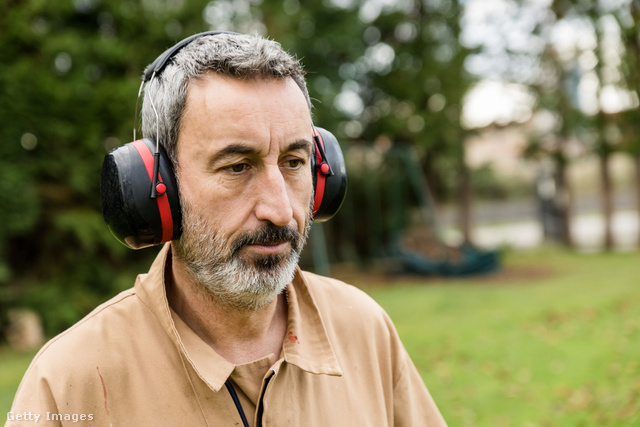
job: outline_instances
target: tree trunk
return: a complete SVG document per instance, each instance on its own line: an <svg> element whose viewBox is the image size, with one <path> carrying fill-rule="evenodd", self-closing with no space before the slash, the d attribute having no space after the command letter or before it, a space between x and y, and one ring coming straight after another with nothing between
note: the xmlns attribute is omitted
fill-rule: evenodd
<svg viewBox="0 0 640 427"><path fill-rule="evenodd" d="M459 225L463 238L463 242L469 245L472 241L472 226L471 201L472 197L471 184L469 169L463 156L460 162L458 187L459 207Z"/></svg>
<svg viewBox="0 0 640 427"><path fill-rule="evenodd" d="M610 154L606 153L601 153L599 157L601 180L602 209L604 225L604 239L603 244L606 251L612 250L614 246L614 241L612 231L612 223L614 206L613 197L613 188L609 163Z"/></svg>
<svg viewBox="0 0 640 427"><path fill-rule="evenodd" d="M556 205L558 209L560 234L559 232L561 243L568 247L573 247L573 241L571 233L571 213L572 203L570 190L567 177L567 163L563 158L556 161L555 181L556 183Z"/></svg>
<svg viewBox="0 0 640 427"><path fill-rule="evenodd" d="M636 181L635 182L636 205L638 220L638 237L637 235L638 243L638 247L640 247L640 154L635 156L634 155Z"/></svg>

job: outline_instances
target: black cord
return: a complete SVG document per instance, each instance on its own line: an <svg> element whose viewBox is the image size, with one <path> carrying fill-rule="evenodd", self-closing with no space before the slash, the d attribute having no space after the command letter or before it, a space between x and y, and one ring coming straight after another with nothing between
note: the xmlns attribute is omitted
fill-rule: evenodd
<svg viewBox="0 0 640 427"><path fill-rule="evenodd" d="M264 386L257 410L257 426L255 427L262 427L262 421L264 410L264 395L266 391L267 386L269 382L274 375L272 375L268 377L267 376Z"/></svg>
<svg viewBox="0 0 640 427"><path fill-rule="evenodd" d="M249 425L241 404L235 390L232 385L228 378L225 384L236 407L242 420L244 427L249 427Z"/></svg>

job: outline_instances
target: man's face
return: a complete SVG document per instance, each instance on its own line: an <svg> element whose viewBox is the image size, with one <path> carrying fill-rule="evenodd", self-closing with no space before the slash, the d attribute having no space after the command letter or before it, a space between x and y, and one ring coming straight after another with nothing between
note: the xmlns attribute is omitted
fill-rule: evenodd
<svg viewBox="0 0 640 427"><path fill-rule="evenodd" d="M312 195L311 155L313 147L310 114L303 93L292 79L259 79L242 81L211 74L190 84L184 116L177 146L177 172L183 209L183 236L173 243L176 260L183 263L197 281L225 303L240 308L255 308L270 302L291 280L309 227Z"/></svg>

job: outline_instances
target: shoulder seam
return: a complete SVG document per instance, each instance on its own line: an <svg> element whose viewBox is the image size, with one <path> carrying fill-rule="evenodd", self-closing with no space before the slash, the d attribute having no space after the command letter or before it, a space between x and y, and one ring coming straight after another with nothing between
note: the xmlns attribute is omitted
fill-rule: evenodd
<svg viewBox="0 0 640 427"><path fill-rule="evenodd" d="M76 323L64 331L52 338L39 350L37 355L34 358L31 363L32 366L48 348L57 341L78 328L84 325L88 321L110 307L123 301L128 298L137 296L135 291L132 287L131 289L124 291L97 307ZM27 372L31 369L29 368Z"/></svg>

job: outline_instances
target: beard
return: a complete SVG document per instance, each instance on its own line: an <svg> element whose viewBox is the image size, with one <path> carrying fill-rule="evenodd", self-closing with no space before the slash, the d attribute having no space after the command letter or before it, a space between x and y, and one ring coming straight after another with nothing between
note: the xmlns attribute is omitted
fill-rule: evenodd
<svg viewBox="0 0 640 427"><path fill-rule="evenodd" d="M253 311L266 305L282 292L293 279L300 256L310 230L311 215L307 218L303 234L290 226L277 226L269 222L257 230L244 232L232 241L220 235L218 227L208 221L196 210L183 206L182 236L173 242L173 256L182 263L195 281L199 285L215 300L230 308ZM244 249L249 245L274 245L286 242L290 243L290 249L277 254L252 254Z"/></svg>

